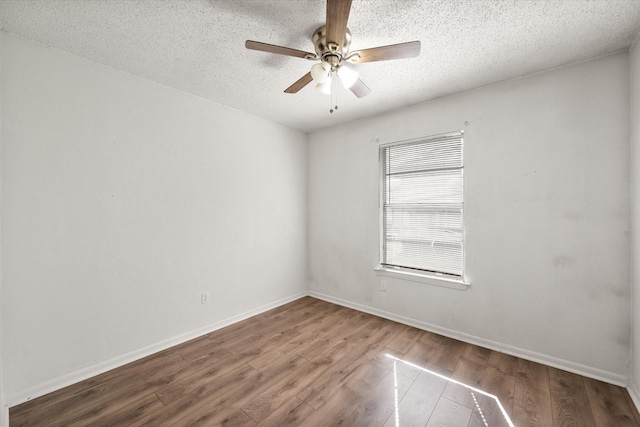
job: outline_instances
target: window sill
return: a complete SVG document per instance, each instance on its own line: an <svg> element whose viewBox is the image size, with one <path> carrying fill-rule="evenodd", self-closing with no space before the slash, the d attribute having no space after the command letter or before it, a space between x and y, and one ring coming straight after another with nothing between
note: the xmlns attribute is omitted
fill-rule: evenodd
<svg viewBox="0 0 640 427"><path fill-rule="evenodd" d="M382 276L406 280L437 286L461 290L466 290L471 284L461 279L457 279L446 277L442 277L434 274L409 272L386 268L379 266L374 269L378 276Z"/></svg>

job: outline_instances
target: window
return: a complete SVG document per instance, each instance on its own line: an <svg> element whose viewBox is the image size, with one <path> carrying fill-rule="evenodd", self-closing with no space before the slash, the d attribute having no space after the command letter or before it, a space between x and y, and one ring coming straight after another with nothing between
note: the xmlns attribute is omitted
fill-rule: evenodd
<svg viewBox="0 0 640 427"><path fill-rule="evenodd" d="M381 186L381 263L383 268L414 273L434 273L463 278L464 253L463 212L463 132L454 133L380 146Z"/></svg>

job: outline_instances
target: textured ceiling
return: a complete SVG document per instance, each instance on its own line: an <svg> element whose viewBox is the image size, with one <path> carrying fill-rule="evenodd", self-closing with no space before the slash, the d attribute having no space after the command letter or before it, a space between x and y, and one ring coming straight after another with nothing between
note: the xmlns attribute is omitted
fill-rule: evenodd
<svg viewBox="0 0 640 427"><path fill-rule="evenodd" d="M632 43L640 30L640 0L541 0L521 1L433 0L429 1L353 0L348 26L353 36L351 50L416 40L423 44L419 58L363 64L354 66L373 93L361 100L340 87L335 92L339 109L330 115L331 99L309 85L296 94L286 94L282 91L307 72L312 64L307 60L247 50L243 41L250 39L313 52L310 36L325 21L325 2L320 0L280 1L241 0L1 0L0 5L1 27L7 32L99 62L246 112L308 132L336 124L465 90L625 49Z"/></svg>

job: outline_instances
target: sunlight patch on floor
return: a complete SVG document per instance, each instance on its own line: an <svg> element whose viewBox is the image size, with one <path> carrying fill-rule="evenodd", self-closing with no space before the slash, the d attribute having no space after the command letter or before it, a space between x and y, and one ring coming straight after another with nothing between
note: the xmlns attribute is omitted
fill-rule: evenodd
<svg viewBox="0 0 640 427"><path fill-rule="evenodd" d="M393 360L394 385L395 385L394 395L395 411L394 409L395 425L396 427L400 427L400 415L398 389L397 368L398 363L401 363L454 384L464 387L468 390L473 400L475 406L485 426L490 427L485 418L484 414L476 396L477 395L482 395L492 400L499 409L506 423L510 427L514 427L514 425L500 401L495 395L486 392L482 390L443 375L412 363L401 359L389 354L386 354L387 357Z"/></svg>

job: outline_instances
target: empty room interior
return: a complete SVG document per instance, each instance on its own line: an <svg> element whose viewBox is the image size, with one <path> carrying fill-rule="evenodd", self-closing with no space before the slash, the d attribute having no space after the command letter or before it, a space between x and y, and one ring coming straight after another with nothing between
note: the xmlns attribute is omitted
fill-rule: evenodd
<svg viewBox="0 0 640 427"><path fill-rule="evenodd" d="M0 241L0 426L115 425L620 426L640 425L640 2L628 0L557 1L217 0L1 0L0 5Z"/></svg>

